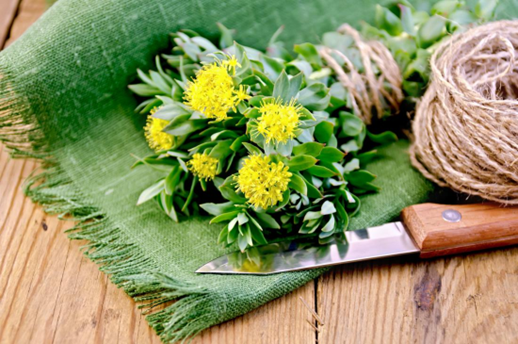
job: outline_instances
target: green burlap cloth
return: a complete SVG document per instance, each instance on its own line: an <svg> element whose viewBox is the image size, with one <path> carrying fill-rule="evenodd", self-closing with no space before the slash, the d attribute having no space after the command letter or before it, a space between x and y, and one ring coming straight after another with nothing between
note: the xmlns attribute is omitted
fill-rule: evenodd
<svg viewBox="0 0 518 344"><path fill-rule="evenodd" d="M139 193L160 176L145 169L129 170L133 160L129 153L144 156L149 152L143 133L144 118L133 113L136 103L126 86L134 80L136 68L149 69L156 53L168 46L168 34L181 28L190 28L209 35L216 34L216 21L238 30L237 38L244 44L261 48L280 25L286 26L282 38L289 43L316 40L319 34L335 28L343 22L357 23L359 19L371 21L375 1L333 0L218 1L210 0L60 0L15 43L0 54L0 137L17 157L36 157L44 162L45 169L27 181L27 194L52 213L69 214L80 222L71 237L89 240L88 256L111 276L111 280L136 299L159 303L167 302L169 306L148 316L149 322L165 341L175 341L197 333L203 329L245 313L302 285L321 274L322 270L280 274L267 277L196 275L193 270L225 252L216 242L220 226L208 224L207 218L194 218L176 225L152 203L135 207ZM379 176L377 183L383 190L378 194L364 197L361 214L352 221L351 228L378 224L394 219L404 206L427 200L435 188L411 168L406 153L408 142L399 142L382 150L383 157L368 167ZM509 16L518 12L510 0L499 9Z"/></svg>

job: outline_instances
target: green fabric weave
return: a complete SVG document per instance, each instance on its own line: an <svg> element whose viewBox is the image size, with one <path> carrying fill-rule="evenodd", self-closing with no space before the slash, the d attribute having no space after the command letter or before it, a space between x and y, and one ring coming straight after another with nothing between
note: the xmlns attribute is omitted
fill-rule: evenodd
<svg viewBox="0 0 518 344"><path fill-rule="evenodd" d="M282 274L265 277L196 275L192 272L204 263L223 254L224 250L215 243L220 225L209 226L206 218L194 218L176 225L152 203L135 208L138 193L160 176L145 169L129 170L133 160L130 153L142 156L149 152L143 133L144 118L133 113L136 103L126 86L134 79L136 68L148 69L153 61L153 56L168 45L168 34L181 28L190 28L208 36L216 33L216 21L238 30L237 38L244 44L261 48L280 25L286 26L282 37L289 43L315 40L318 34L334 29L342 22L357 23L360 19L371 21L375 1L297 0L280 1L146 0L60 0L18 41L0 54L0 137L17 157L36 157L44 162L45 170L28 180L26 193L52 213L69 214L80 223L70 236L90 241L88 256L110 275L113 281L135 299L155 303L176 301L162 311L149 314L148 319L164 341L175 341L195 334L205 328L243 314L302 285L321 274L322 270ZM393 220L404 206L426 200L435 188L411 168L406 153L408 142L400 142L383 149L383 158L372 163L368 168L379 176L380 194L363 197L362 213L352 220L352 229ZM513 13L518 13L516 5L508 1L505 7Z"/></svg>

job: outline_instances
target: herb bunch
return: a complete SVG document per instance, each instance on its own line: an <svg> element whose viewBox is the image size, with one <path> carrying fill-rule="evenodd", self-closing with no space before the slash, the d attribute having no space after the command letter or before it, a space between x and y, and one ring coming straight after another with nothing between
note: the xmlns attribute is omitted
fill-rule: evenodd
<svg viewBox="0 0 518 344"><path fill-rule="evenodd" d="M155 152L144 158L138 158L134 166L143 165L162 172L164 176L141 193L137 204L155 200L163 211L176 222L199 211L213 215L211 223L224 223L218 241L225 245L237 244L241 251L256 245L265 244L271 238L293 234L316 235L322 240L347 229L349 221L360 209L359 195L380 190L374 183L376 176L364 169L365 163L376 157L375 146L395 141L398 137L392 132L372 133L350 106L350 97L320 57L317 47L309 43L296 45L292 52L276 39L280 31L274 35L265 52L234 43L231 31L220 24L221 38L215 43L188 29L172 34L173 47L170 54L156 56L156 69L148 72L138 71L139 83L128 86L141 100L136 111L148 117L144 132L149 145Z"/></svg>
<svg viewBox="0 0 518 344"><path fill-rule="evenodd" d="M364 22L362 31L363 35L368 38L379 40L390 50L399 66L403 77L403 89L409 101L413 103L423 94L429 81L430 70L429 59L440 43L456 32L463 32L471 27L479 25L492 19L498 4L498 0L478 0L473 8L467 5L465 1L459 0L442 0L432 5L427 1L421 1L414 5L405 0L400 0L386 7L377 4L374 27Z"/></svg>

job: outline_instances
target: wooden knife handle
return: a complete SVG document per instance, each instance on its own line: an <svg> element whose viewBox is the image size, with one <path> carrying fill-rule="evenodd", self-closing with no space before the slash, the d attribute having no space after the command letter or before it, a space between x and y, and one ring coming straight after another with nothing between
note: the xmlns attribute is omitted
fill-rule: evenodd
<svg viewBox="0 0 518 344"><path fill-rule="evenodd" d="M408 230L421 250L421 257L425 258L493 248L518 244L518 206L507 207L494 203L486 203L462 205L444 205L429 203L425 203L405 208L402 213L402 220Z"/></svg>

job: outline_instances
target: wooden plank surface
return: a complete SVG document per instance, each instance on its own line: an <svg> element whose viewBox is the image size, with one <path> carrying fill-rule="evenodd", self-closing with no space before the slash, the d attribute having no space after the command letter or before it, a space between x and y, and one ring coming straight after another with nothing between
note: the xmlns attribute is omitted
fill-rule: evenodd
<svg viewBox="0 0 518 344"><path fill-rule="evenodd" d="M14 19L16 15L18 8L19 0L1 0L0 9L2 12L0 15L0 47L2 47L7 39Z"/></svg>
<svg viewBox="0 0 518 344"><path fill-rule="evenodd" d="M204 331L194 343L399 343L518 343L518 336L515 330L518 318L518 247L491 252L427 261L404 258L350 265L336 269L290 294L272 302L244 316ZM23 196L20 187L22 182L38 165L32 161L10 160L0 144L0 343L158 343L159 339L148 326L133 301L111 283L80 251L81 242L70 242L63 231L71 225L44 214L39 207ZM45 9L44 0L22 0L10 32L8 43L13 42ZM324 323L314 330L316 322L301 301L300 296L321 315ZM0 24L11 12L3 11L8 0L1 0Z"/></svg>
<svg viewBox="0 0 518 344"><path fill-rule="evenodd" d="M319 335L319 343L518 343L518 334L516 330L518 319L518 248L508 248L495 251L448 258L440 258L428 261L403 258L344 266L321 277L318 282L318 308L325 320L325 325Z"/></svg>

